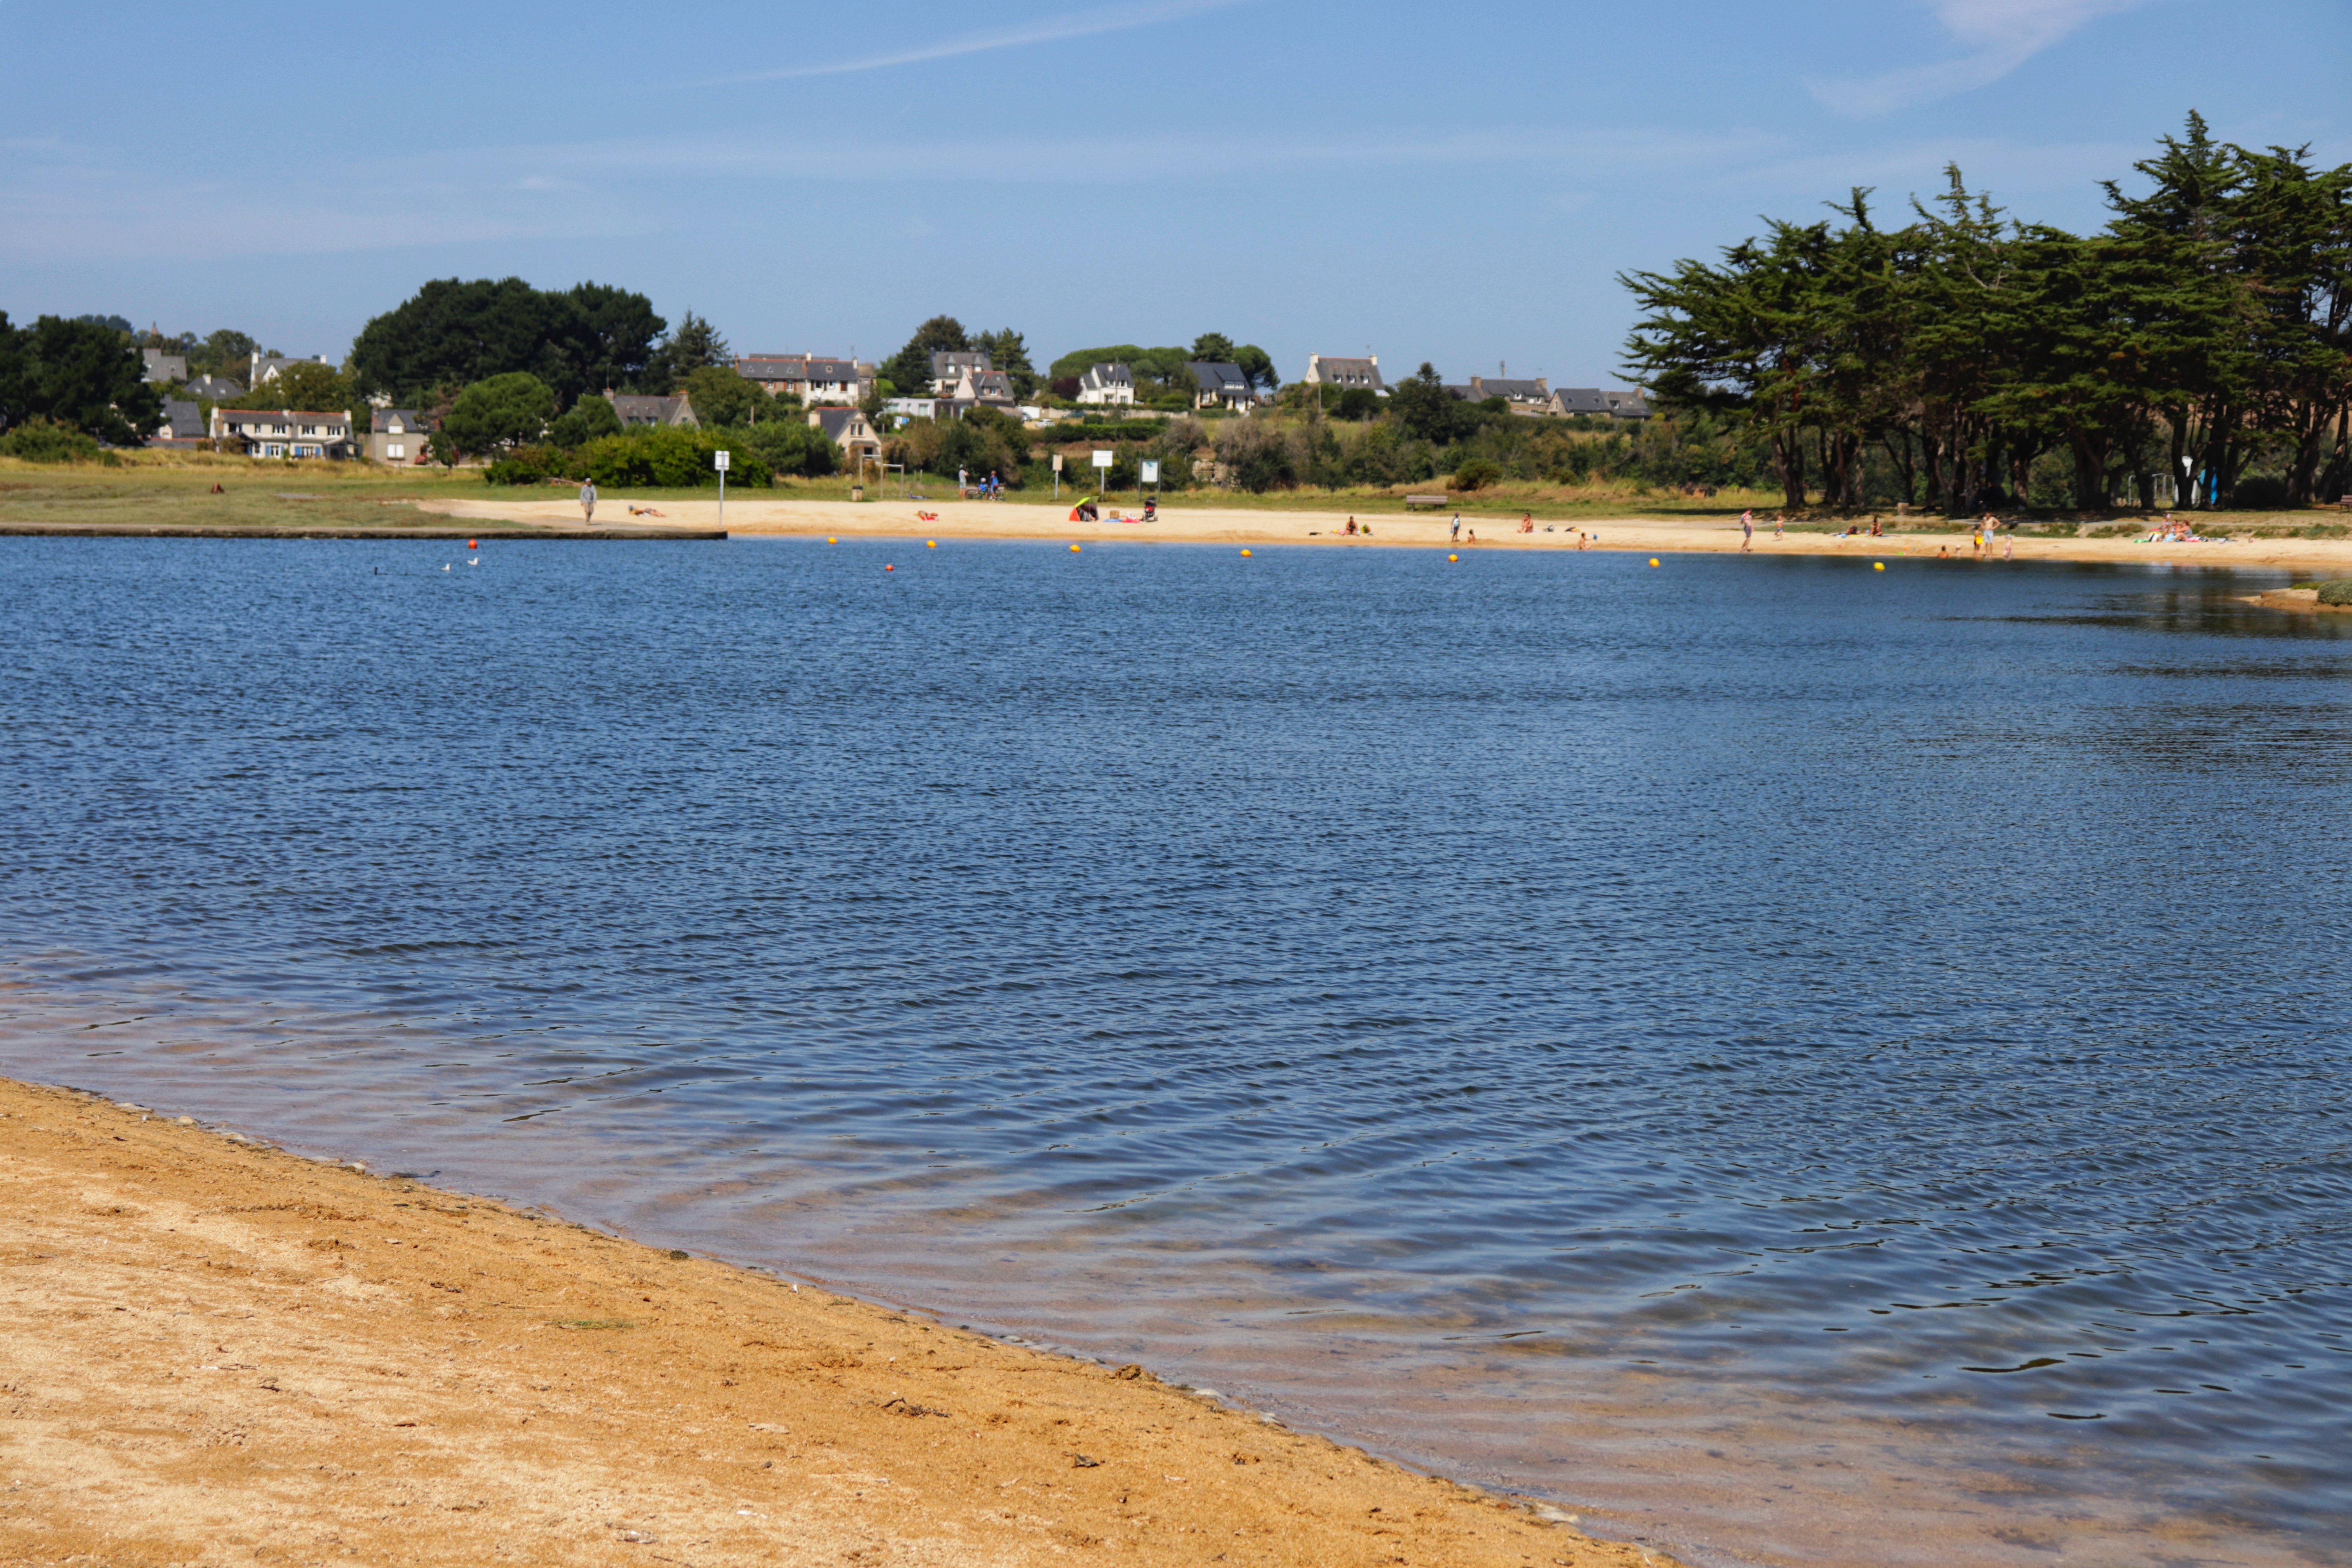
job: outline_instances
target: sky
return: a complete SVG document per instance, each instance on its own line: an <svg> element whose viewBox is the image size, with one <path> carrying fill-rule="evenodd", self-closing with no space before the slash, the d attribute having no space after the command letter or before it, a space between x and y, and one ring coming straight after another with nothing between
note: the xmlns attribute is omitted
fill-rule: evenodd
<svg viewBox="0 0 2352 1568"><path fill-rule="evenodd" d="M2352 4L2326 0L1878 0L1319 5L1295 0L1004 0L1000 4L618 5L607 0L257 10L0 2L0 306L13 320L99 312L174 331L236 327L289 353L341 359L359 328L434 277L521 277L547 288L592 279L642 290L672 322L690 308L742 352L887 355L932 314L1024 332L1034 363L1098 343L1185 343L1210 330L1265 347L1291 381L1309 354L1377 354L1391 380L1429 360L1451 381L1502 371L1570 386L1616 385L1632 309L1616 274L1715 254L1772 216L1809 219L1860 184L1891 215L1955 163L2017 217L2088 229L2102 222L2100 178L2122 178L2194 109L2225 139L2352 162Z"/></svg>

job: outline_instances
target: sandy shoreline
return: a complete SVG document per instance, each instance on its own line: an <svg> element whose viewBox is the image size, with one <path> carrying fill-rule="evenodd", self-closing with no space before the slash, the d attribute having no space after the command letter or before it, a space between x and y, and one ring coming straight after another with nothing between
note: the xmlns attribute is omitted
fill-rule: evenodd
<svg viewBox="0 0 2352 1568"><path fill-rule="evenodd" d="M1363 548L1404 547L1486 552L1509 549L1576 550L1580 532L1596 536L1595 550L1647 553L1738 552L1738 524L1718 520L1536 519L1536 533L1516 533L1517 523L1465 517L1462 544L1452 541L1450 512L1366 517L1375 531L1369 537L1344 534L1348 512L1218 509L1177 497L1150 524L1113 522L1070 523L1066 508L1013 502L879 500L863 503L763 497L756 491L727 500L724 526L731 534L857 538L1039 540L1087 543L1119 541ZM2014 540L2015 560L2305 570L2328 576L2352 574L2352 540L2251 540L2231 543L2145 544L2127 539L2019 537ZM1972 559L1966 529L1868 538L1792 531L1774 541L1769 524L1757 531L1755 555L1827 555L1895 562L1936 557L1940 547ZM499 522L579 527L582 516L576 502L552 491L521 500L459 499L435 502L435 510L449 516ZM659 501L660 518L631 517L625 502L608 497L597 509L598 523L709 530L719 525L716 499ZM917 518L918 510L937 514L934 521ZM1133 514L1135 502L1113 502Z"/></svg>
<svg viewBox="0 0 2352 1568"><path fill-rule="evenodd" d="M8 1186L0 1382L8 1398L8 1489L0 1494L0 1561L118 1564L361 1562L1013 1564L1110 1556L1146 1563L1611 1565L1669 1562L1654 1550L1591 1540L1552 1510L1422 1475L1129 1370L1051 1355L756 1272L627 1242L508 1205L302 1158L96 1097L0 1079L0 1177Z"/></svg>

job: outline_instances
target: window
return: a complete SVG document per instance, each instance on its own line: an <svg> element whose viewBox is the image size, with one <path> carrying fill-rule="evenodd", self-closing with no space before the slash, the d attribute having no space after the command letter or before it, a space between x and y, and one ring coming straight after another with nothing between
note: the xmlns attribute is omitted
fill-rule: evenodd
<svg viewBox="0 0 2352 1568"><path fill-rule="evenodd" d="M400 459L405 457L404 444L400 442L386 443L383 449L385 457L390 459Z"/></svg>

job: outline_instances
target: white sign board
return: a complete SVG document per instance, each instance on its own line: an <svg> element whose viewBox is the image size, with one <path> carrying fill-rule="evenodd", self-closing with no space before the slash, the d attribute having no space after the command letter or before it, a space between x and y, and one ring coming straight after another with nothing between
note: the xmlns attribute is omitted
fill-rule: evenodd
<svg viewBox="0 0 2352 1568"><path fill-rule="evenodd" d="M1055 472L1058 473L1064 470L1064 457L1061 453L1053 454L1052 462L1052 468Z"/></svg>
<svg viewBox="0 0 2352 1568"><path fill-rule="evenodd" d="M1108 469L1112 467L1115 456L1113 450L1098 450L1092 451L1092 466L1097 469Z"/></svg>
<svg viewBox="0 0 2352 1568"><path fill-rule="evenodd" d="M717 470L723 473L730 470L730 454L728 450L720 449L713 452L714 466Z"/></svg>
<svg viewBox="0 0 2352 1568"><path fill-rule="evenodd" d="M1160 461L1155 459L1142 459L1140 465L1139 484L1153 485L1158 483L1160 479Z"/></svg>

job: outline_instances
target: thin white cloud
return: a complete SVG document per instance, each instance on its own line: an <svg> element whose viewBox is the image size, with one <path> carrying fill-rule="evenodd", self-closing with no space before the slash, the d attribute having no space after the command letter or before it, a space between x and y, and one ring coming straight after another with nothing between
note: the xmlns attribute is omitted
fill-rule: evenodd
<svg viewBox="0 0 2352 1568"><path fill-rule="evenodd" d="M1245 0L1148 0L1043 18L1028 24L847 60L781 68L717 79L722 84L845 75L956 58L1030 45L1099 35L1171 21L1239 4Z"/></svg>
<svg viewBox="0 0 2352 1568"><path fill-rule="evenodd" d="M1973 52L1959 57L1901 68L1865 79L1806 82L1809 89L1826 108L1857 117L1873 116L1990 85L2096 19L2132 8L2143 0L1929 0L1930 7L1957 42Z"/></svg>

